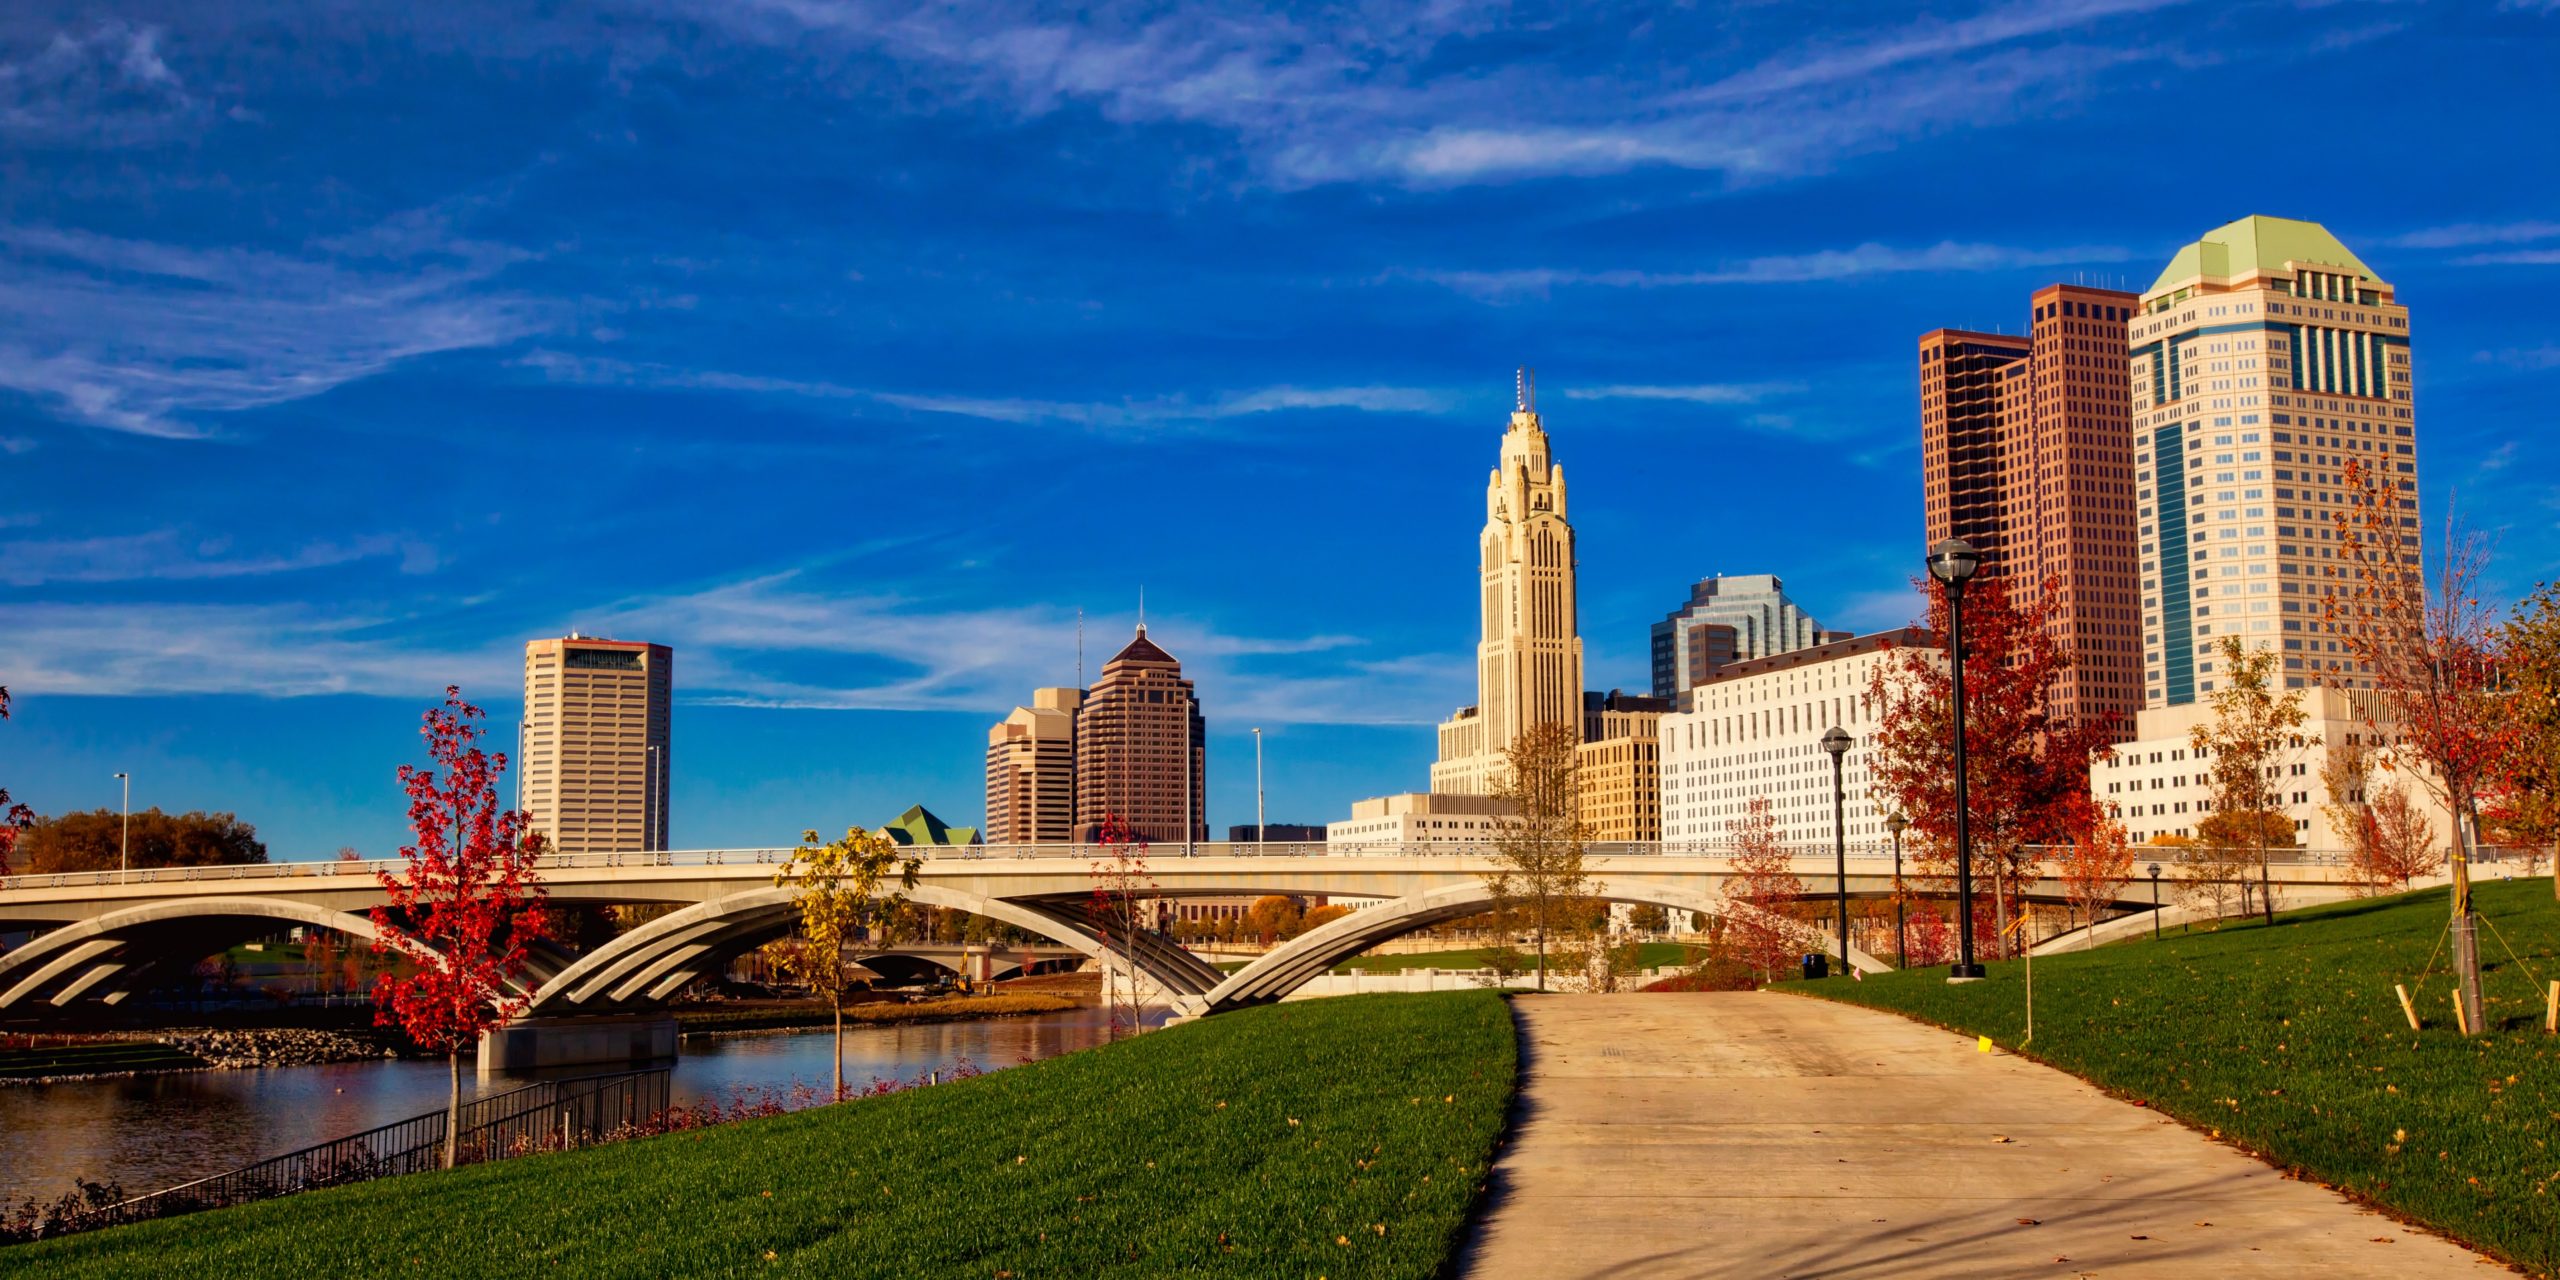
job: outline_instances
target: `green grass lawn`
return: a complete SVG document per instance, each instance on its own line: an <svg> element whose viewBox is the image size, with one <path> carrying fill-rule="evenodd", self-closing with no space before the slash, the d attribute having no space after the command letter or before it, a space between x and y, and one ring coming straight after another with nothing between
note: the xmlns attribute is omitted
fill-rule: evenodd
<svg viewBox="0 0 2560 1280"><path fill-rule="evenodd" d="M1456 1243L1504 1122L1517 1063L1511 1022L1501 997L1473 992L1341 998L1250 1009L958 1083L693 1133L391 1180L0 1250L0 1273L51 1276L687 1276L712 1274L913 1277L1249 1276L1430 1277Z"/></svg>
<svg viewBox="0 0 2560 1280"><path fill-rule="evenodd" d="M2228 921L2220 931L2135 941L2034 961L2035 1035L2023 1052L2229 1140L2270 1160L2548 1274L2560 1269L2560 1042L2542 1033L2543 981L2560 978L2560 915L2547 879L2480 885L2477 905L2522 958L2517 964L2486 927L2480 929L2489 1035L2467 1040L2454 1032L2445 957L2421 990L2414 985L2445 926L2446 890L2282 913L2273 927ZM1786 990L1886 1008L2016 1048L2025 1034L2021 964L1997 963L1986 983L1949 986L1940 968L1852 981L1787 983ZM2393 993L2393 983L2410 983L2427 1030L2412 1034Z"/></svg>

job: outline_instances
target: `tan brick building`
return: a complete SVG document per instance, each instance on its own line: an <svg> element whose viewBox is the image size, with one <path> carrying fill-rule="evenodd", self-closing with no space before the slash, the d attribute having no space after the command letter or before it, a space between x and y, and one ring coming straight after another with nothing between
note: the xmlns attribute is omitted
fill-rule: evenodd
<svg viewBox="0 0 2560 1280"><path fill-rule="evenodd" d="M2132 293L2056 283L2032 294L2028 334L2020 337L1941 328L1921 337L1919 354L1926 542L1962 537L1984 555L1984 572L2004 574L2015 597L2031 597L2048 578L2057 584L2049 630L2073 657L2051 693L2053 713L2067 722L2103 717L2125 726L2140 704L2141 621L2135 558L2135 507L2126 332L2139 300Z"/></svg>
<svg viewBox="0 0 2560 1280"><path fill-rule="evenodd" d="M1662 784L1659 726L1669 704L1663 699L1612 692L1608 694L1586 693L1583 725L1584 742L1577 748L1576 769L1580 816L1589 839L1596 842L1654 842L1662 838Z"/></svg>
<svg viewBox="0 0 2560 1280"><path fill-rule="evenodd" d="M669 646L572 635L527 643L525 651L525 704L518 757L519 803L553 851L570 854L664 849L667 845L672 652Z"/></svg>
<svg viewBox="0 0 2560 1280"><path fill-rule="evenodd" d="M1031 706L1018 707L989 730L986 757L986 843L993 844L1066 843L1075 840L1075 720L1085 692L1074 688L1036 689Z"/></svg>

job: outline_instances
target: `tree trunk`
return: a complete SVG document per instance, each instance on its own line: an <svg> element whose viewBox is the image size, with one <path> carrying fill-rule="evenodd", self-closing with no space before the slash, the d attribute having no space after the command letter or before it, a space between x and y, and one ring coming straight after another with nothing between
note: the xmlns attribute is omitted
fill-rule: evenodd
<svg viewBox="0 0 2560 1280"><path fill-rule="evenodd" d="M844 1097L842 997L840 990L833 996L833 1100L841 1102Z"/></svg>
<svg viewBox="0 0 2560 1280"><path fill-rule="evenodd" d="M2261 831L2258 848L2261 875L2260 894L2264 921L2269 927L2273 925L2272 893L2269 850Z"/></svg>
<svg viewBox="0 0 2560 1280"><path fill-rule="evenodd" d="M444 1167L449 1170L456 1167L458 1156L459 1128L459 1061L458 1048L448 1052L449 1078L449 1092Z"/></svg>
<svg viewBox="0 0 2560 1280"><path fill-rule="evenodd" d="M2474 847L2474 805L2466 794L2457 809L2457 836L2451 858L2452 880L2450 931L2453 937L2453 960L2465 1033L2473 1036L2484 1034L2482 997L2470 874L2470 860Z"/></svg>
<svg viewBox="0 0 2560 1280"><path fill-rule="evenodd" d="M1545 902L1541 897L1536 919L1537 989L1542 992L1547 989L1547 914Z"/></svg>

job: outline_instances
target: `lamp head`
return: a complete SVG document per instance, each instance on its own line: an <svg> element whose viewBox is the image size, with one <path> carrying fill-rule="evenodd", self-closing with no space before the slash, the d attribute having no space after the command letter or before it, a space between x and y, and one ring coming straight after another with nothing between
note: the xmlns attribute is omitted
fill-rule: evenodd
<svg viewBox="0 0 2560 1280"><path fill-rule="evenodd" d="M1897 812L1889 815L1885 820L1885 824L1891 833L1898 836L1910 826L1909 819Z"/></svg>
<svg viewBox="0 0 2560 1280"><path fill-rule="evenodd" d="M2147 869L2149 875L2152 879L2157 880L2161 876L2163 868L2160 864L2155 862L2150 864Z"/></svg>
<svg viewBox="0 0 2560 1280"><path fill-rule="evenodd" d="M1927 562L1932 578L1951 586L1960 586L1974 574L1980 563L1980 554L1967 543L1959 539L1948 539L1935 544L1930 550Z"/></svg>
<svg viewBox="0 0 2560 1280"><path fill-rule="evenodd" d="M1853 742L1852 738L1841 728L1834 726L1820 740L1819 745L1822 750L1833 757L1836 761L1849 750Z"/></svg>

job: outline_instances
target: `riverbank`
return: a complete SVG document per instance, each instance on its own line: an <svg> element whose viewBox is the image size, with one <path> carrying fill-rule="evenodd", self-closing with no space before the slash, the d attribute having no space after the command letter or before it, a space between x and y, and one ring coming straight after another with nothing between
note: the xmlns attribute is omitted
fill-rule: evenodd
<svg viewBox="0 0 2560 1280"><path fill-rule="evenodd" d="M399 1056L397 1047L371 1035L302 1028L220 1028L186 1027L148 1032L89 1036L20 1037L32 1043L0 1048L0 1084L40 1085L190 1071L319 1065Z"/></svg>
<svg viewBox="0 0 2560 1280"><path fill-rule="evenodd" d="M843 1012L847 1027L906 1025L1011 1017L1062 1012L1080 1007L1080 1002L1065 995L1027 992L952 996L912 1002L875 1002L849 1006ZM831 1008L814 1002L794 1001L698 1007L675 1010L674 1015L684 1037L825 1029L833 1024Z"/></svg>
<svg viewBox="0 0 2560 1280"><path fill-rule="evenodd" d="M64 1280L139 1274L505 1276L687 1275L767 1269L845 1276L1296 1275L1425 1277L1442 1271L1478 1195L1512 1095L1517 1057L1507 1007L1489 992L1431 996L1372 996L1250 1009L955 1083L687 1134L308 1193L252 1206L14 1247L0 1262Z"/></svg>

